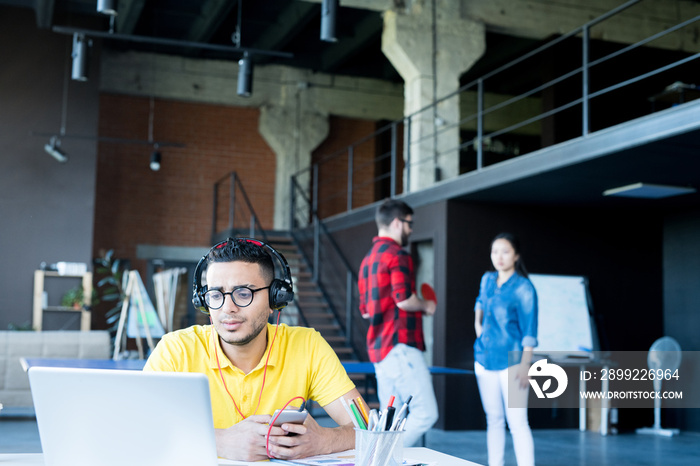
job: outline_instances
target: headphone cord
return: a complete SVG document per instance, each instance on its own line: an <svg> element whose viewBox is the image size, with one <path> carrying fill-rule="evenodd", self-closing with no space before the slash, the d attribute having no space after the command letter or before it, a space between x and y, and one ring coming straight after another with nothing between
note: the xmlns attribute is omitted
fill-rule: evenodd
<svg viewBox="0 0 700 466"><path fill-rule="evenodd" d="M274 418L270 421L266 436L266 453L268 458L272 458L269 451L269 441L271 430L274 424L277 419L292 401L298 399L302 400L302 404L300 410L301 412L306 402L305 398L301 396L295 396L287 402Z"/></svg>
<svg viewBox="0 0 700 466"><path fill-rule="evenodd" d="M218 351L216 342L214 339L214 334L216 333L211 315L209 316L212 326L212 337L219 374L225 389L232 401L237 412L244 419L248 418L241 411L236 403L234 398L231 394L224 379L218 355ZM279 325L280 316L281 312L278 311L277 321L275 331L266 360L264 367L264 371L262 384L259 395L258 403L254 412L253 415L256 414L261 402L262 394L265 385L266 377L266 373L274 342L275 341ZM269 436L269 429L268 431L268 438Z"/></svg>

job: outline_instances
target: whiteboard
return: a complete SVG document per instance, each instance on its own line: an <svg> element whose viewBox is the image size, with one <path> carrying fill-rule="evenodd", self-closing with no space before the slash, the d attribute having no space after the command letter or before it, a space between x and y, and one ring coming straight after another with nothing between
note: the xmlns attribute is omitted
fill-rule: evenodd
<svg viewBox="0 0 700 466"><path fill-rule="evenodd" d="M529 278L536 289L538 300L538 346L533 350L537 353L558 352L574 353L589 352L599 349L595 334L595 325L590 315L589 307L588 283L586 277L576 276L529 274Z"/></svg>

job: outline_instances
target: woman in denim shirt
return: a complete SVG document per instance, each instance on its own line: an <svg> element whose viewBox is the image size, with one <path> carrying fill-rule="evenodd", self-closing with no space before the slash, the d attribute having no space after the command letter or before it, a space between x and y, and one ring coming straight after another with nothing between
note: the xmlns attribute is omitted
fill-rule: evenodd
<svg viewBox="0 0 700 466"><path fill-rule="evenodd" d="M477 339L474 344L475 372L481 398L487 421L487 442L489 466L503 466L506 437L505 426L507 422L512 435L517 464L521 466L534 466L534 444L527 417L528 375L533 349L537 344L537 296L520 256L518 242L511 234L503 233L495 237L491 245L491 259L496 272L488 272L483 275L475 308L475 327ZM511 390L517 390L517 407L508 407L509 402L508 391L510 382ZM511 393L511 405L515 401ZM508 366L517 366L508 371Z"/></svg>

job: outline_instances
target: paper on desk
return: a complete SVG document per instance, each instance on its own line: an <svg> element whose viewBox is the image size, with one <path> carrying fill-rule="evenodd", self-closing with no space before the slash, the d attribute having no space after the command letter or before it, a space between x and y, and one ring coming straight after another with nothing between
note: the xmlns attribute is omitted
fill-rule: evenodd
<svg viewBox="0 0 700 466"><path fill-rule="evenodd" d="M346 451L340 452L328 455L320 455L301 459L291 460L271 459L270 461L274 463L298 466L355 466L355 450L348 450ZM428 463L416 460L408 459L404 459L402 466L436 466L437 462L432 462Z"/></svg>
<svg viewBox="0 0 700 466"><path fill-rule="evenodd" d="M218 466L226 466L230 465L243 466L258 465L258 466L262 463L260 462L249 462L237 461L220 458L218 458Z"/></svg>
<svg viewBox="0 0 700 466"><path fill-rule="evenodd" d="M269 461L280 464L308 466L317 466L321 465L326 466L355 466L354 457L355 459L354 450L348 450L342 452L326 455L319 455L301 459L291 460L272 459Z"/></svg>

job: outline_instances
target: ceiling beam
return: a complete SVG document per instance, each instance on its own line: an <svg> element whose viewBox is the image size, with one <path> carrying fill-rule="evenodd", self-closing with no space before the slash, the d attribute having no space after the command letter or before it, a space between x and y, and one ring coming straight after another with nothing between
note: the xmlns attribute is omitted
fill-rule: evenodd
<svg viewBox="0 0 700 466"><path fill-rule="evenodd" d="M53 19L54 6L55 4L54 0L34 0L34 8L36 17L37 27L41 29L46 29L51 27Z"/></svg>
<svg viewBox="0 0 700 466"><path fill-rule="evenodd" d="M124 34L132 34L141 15L145 4L145 0L118 0L118 14L116 18L117 32Z"/></svg>
<svg viewBox="0 0 700 466"><path fill-rule="evenodd" d="M283 49L287 43L315 17L318 6L309 2L289 2L286 8L277 16L277 20L272 26L267 28L263 34L251 45L256 48L270 50L276 50Z"/></svg>
<svg viewBox="0 0 700 466"><path fill-rule="evenodd" d="M368 15L364 20L354 26L352 35L348 37L344 35L341 40L335 43L324 51L321 58L322 68L324 72L332 72L344 63L360 52L365 49L365 45L373 39L382 33L383 25L383 19L378 15Z"/></svg>
<svg viewBox="0 0 700 466"><path fill-rule="evenodd" d="M681 22L683 18L689 18L700 15L700 3L689 0L624 2L620 0L613 6L609 0L570 0L566 1L536 0L474 0L462 2L460 6L460 15L483 23L491 31L540 40L555 34L565 34L576 29L619 6L633 4L627 9L607 20L592 26L590 30L591 38L626 44L632 44ZM651 46L664 49L681 50L693 53L700 51L700 46L695 38L695 27L688 27L680 34L671 34L653 42Z"/></svg>
<svg viewBox="0 0 700 466"><path fill-rule="evenodd" d="M242 0L235 1L225 0L207 0L201 8L201 14L197 17L189 31L186 40L196 42L208 42L224 20L230 13L233 8Z"/></svg>

